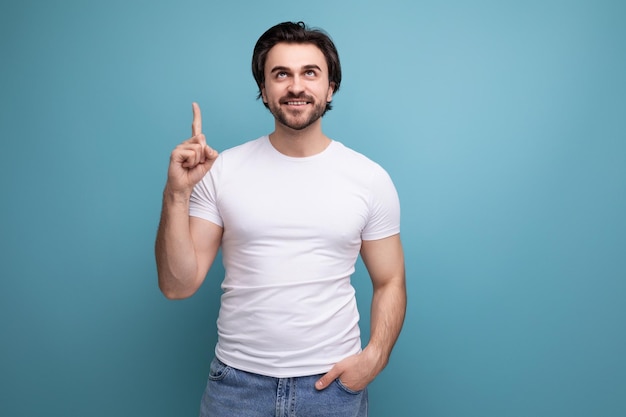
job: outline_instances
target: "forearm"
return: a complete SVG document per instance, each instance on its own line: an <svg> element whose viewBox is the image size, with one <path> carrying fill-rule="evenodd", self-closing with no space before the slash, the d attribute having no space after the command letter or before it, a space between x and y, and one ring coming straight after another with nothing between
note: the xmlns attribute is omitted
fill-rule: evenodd
<svg viewBox="0 0 626 417"><path fill-rule="evenodd" d="M364 389L387 365L392 350L399 335L404 320L406 305L406 291L404 281L404 272L395 279L374 286L371 315L371 336L368 344L361 353L346 358L338 363L327 373L316 382L316 390L325 389L335 378L341 378L342 383L354 390Z"/></svg>
<svg viewBox="0 0 626 417"><path fill-rule="evenodd" d="M404 274L377 287L375 285L372 301L370 323L370 339L366 349L376 358L377 366L377 373L381 371L387 364L393 348L399 336L404 320L406 309L406 290Z"/></svg>
<svg viewBox="0 0 626 417"><path fill-rule="evenodd" d="M172 193L166 188L163 195L163 204L160 222L157 234L155 249L159 286L164 295L169 298L184 298L190 296L197 289L199 277L197 260L189 223L189 195Z"/></svg>

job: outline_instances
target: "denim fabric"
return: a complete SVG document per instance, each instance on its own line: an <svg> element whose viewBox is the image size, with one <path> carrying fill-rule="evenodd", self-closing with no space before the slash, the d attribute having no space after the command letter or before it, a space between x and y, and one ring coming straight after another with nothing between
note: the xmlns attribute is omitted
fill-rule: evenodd
<svg viewBox="0 0 626 417"><path fill-rule="evenodd" d="M200 417L368 417L368 402L367 389L356 392L346 388L338 379L323 391L316 390L314 385L321 375L287 378L274 378L241 371L226 365L216 358L212 361L206 389L202 398Z"/></svg>

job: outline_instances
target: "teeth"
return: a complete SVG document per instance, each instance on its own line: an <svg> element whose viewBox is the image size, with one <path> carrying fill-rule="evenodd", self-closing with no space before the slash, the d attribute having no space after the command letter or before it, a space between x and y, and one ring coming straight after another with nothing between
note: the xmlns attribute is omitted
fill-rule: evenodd
<svg viewBox="0 0 626 417"><path fill-rule="evenodd" d="M303 105L307 103L306 101L291 101L286 103L289 105Z"/></svg>

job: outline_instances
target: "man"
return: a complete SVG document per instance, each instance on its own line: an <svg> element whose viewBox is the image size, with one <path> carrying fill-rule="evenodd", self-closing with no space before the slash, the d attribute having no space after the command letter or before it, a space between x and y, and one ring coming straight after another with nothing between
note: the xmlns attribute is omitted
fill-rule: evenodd
<svg viewBox="0 0 626 417"><path fill-rule="evenodd" d="M384 369L402 326L406 305L404 259L399 233L400 210L396 191L387 173L378 165L322 133L321 121L341 83L341 69L335 45L323 31L309 29L302 23L287 22L272 27L260 37L253 52L252 71L259 88L259 96L276 119L273 133L218 154L205 143L199 106L193 103L192 137L175 148L171 155L156 246L159 287L167 298L178 299L191 296L200 287L221 245L225 272L218 324L218 341L201 407L201 416L316 416L367 416L367 385ZM361 349L355 293L350 280L359 251L372 280L371 337L366 347Z"/></svg>

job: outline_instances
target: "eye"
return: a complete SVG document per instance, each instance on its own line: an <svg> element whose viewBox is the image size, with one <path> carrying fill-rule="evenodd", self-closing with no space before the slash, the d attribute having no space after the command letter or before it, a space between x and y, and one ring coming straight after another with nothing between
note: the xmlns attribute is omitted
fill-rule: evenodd
<svg viewBox="0 0 626 417"><path fill-rule="evenodd" d="M310 77L314 77L316 76L316 72L313 70L307 70L305 73L306 76Z"/></svg>
<svg viewBox="0 0 626 417"><path fill-rule="evenodd" d="M281 71L276 73L276 78L281 79L285 78L287 77L287 73L283 71Z"/></svg>

